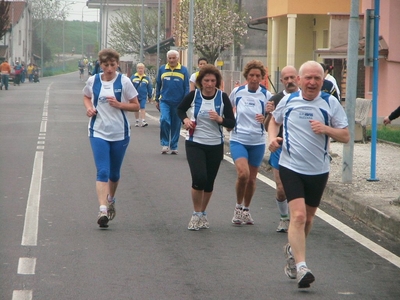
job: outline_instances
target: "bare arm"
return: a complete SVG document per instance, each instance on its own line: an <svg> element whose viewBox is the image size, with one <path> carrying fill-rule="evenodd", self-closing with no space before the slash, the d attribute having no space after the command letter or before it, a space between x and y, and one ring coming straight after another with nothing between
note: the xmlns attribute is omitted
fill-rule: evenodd
<svg viewBox="0 0 400 300"><path fill-rule="evenodd" d="M272 152L274 152L281 147L282 140L284 140L280 137L277 137L279 130L281 124L280 124L276 122L274 117L272 115L268 125L268 145L269 143L268 149Z"/></svg>

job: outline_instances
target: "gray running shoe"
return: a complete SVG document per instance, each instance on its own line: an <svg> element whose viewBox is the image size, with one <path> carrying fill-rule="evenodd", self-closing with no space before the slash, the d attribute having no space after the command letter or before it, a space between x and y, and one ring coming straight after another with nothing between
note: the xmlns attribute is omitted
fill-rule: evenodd
<svg viewBox="0 0 400 300"><path fill-rule="evenodd" d="M107 215L109 219L109 220L113 220L115 218L116 212L115 205L116 203L115 198L110 202L109 200L108 203Z"/></svg>
<svg viewBox="0 0 400 300"><path fill-rule="evenodd" d="M243 210L242 213L242 220L243 224L250 225L254 225L254 220L253 220L249 211L250 210Z"/></svg>
<svg viewBox="0 0 400 300"><path fill-rule="evenodd" d="M304 266L300 268L300 269L297 273L298 288L309 288L311 283L315 281L315 277L314 276L311 272L311 270Z"/></svg>
<svg viewBox="0 0 400 300"><path fill-rule="evenodd" d="M208 229L209 227L209 223L207 217L207 215L203 214L200 218L198 226L201 229Z"/></svg>
<svg viewBox="0 0 400 300"><path fill-rule="evenodd" d="M296 279L297 273L296 265L295 260L291 252L289 243L287 243L283 248L284 253L285 257L287 263L284 269L285 274L291 279Z"/></svg>
<svg viewBox="0 0 400 300"><path fill-rule="evenodd" d="M193 214L190 221L188 225L188 229L194 231L198 231L200 229L199 226L200 218L197 214Z"/></svg>
<svg viewBox="0 0 400 300"><path fill-rule="evenodd" d="M146 121L142 121L142 123L141 127L145 127L149 125L148 124Z"/></svg>
<svg viewBox="0 0 400 300"><path fill-rule="evenodd" d="M243 223L242 218L242 214L243 210L239 208L235 208L234 213L234 215L232 219L232 223L237 225L241 225Z"/></svg>
<svg viewBox="0 0 400 300"><path fill-rule="evenodd" d="M99 212L98 218L97 222L101 228L105 228L109 227L108 225L109 219L107 215L107 213L101 212Z"/></svg>
<svg viewBox="0 0 400 300"><path fill-rule="evenodd" d="M135 127L139 127L139 122L137 120L135 123Z"/></svg>
<svg viewBox="0 0 400 300"><path fill-rule="evenodd" d="M287 233L288 231L289 223L289 219L283 219L281 218L278 226L276 230L278 232L282 232Z"/></svg>

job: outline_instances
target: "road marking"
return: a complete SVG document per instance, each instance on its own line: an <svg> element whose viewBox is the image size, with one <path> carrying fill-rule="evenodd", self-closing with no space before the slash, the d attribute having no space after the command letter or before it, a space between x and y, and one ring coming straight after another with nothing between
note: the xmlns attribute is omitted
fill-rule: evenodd
<svg viewBox="0 0 400 300"><path fill-rule="evenodd" d="M399 268L400 268L400 257L396 255L377 244L360 234L348 226L336 219L331 216L319 208L318 209L315 215L324 221L337 229L346 235L373 252L391 263ZM276 187L275 182L262 174L258 173L257 178L268 185L275 189ZM234 165L233 159L225 154L223 159ZM181 135L186 138L186 130L181 130ZM160 119L147 114L151 119L158 121Z"/></svg>
<svg viewBox="0 0 400 300"><path fill-rule="evenodd" d="M399 268L400 268L400 257L397 256L374 242L365 237L346 225L331 216L320 209L318 209L316 213L317 216L329 224L345 234L362 245L375 253L385 259Z"/></svg>
<svg viewBox="0 0 400 300"><path fill-rule="evenodd" d="M12 300L31 300L32 298L32 290L15 290L13 291Z"/></svg>
<svg viewBox="0 0 400 300"><path fill-rule="evenodd" d="M17 274L28 275L30 275L35 274L36 260L36 258L32 258L23 257L19 258L18 269Z"/></svg>
<svg viewBox="0 0 400 300"><path fill-rule="evenodd" d="M319 208L318 209L315 215L324 221L337 229L352 239L365 247L396 266L400 269L400 257L399 257L377 244L360 234L348 226L336 219L331 216ZM268 185L275 189L275 182L263 175L259 174L258 173L257 178ZM234 163L231 157L224 155L224 159L229 162L233 164Z"/></svg>
<svg viewBox="0 0 400 300"><path fill-rule="evenodd" d="M399 257L377 244L360 234L348 226L336 219L331 216L319 208L318 209L315 215L324 221L337 229L352 239L365 247L396 266L400 269L400 257ZM270 186L275 189L275 182L264 176L265 175L258 174L257 177L259 179Z"/></svg>
<svg viewBox="0 0 400 300"><path fill-rule="evenodd" d="M42 176L43 162L43 151L37 151L35 155L33 170L27 204L25 216L25 220L23 232L21 245L26 246L37 246L38 222L40 198Z"/></svg>

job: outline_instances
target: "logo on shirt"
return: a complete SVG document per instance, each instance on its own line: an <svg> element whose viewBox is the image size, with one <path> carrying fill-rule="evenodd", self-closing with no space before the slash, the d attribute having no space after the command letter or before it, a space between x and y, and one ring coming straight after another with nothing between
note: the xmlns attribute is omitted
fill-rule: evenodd
<svg viewBox="0 0 400 300"><path fill-rule="evenodd" d="M98 102L102 104L107 103L107 98L105 96L101 96L100 98L99 96Z"/></svg>
<svg viewBox="0 0 400 300"><path fill-rule="evenodd" d="M122 89L120 88L116 89L114 89L114 93L121 93L122 91Z"/></svg>
<svg viewBox="0 0 400 300"><path fill-rule="evenodd" d="M299 114L299 118L302 119L313 119L313 113L311 112L300 112Z"/></svg>

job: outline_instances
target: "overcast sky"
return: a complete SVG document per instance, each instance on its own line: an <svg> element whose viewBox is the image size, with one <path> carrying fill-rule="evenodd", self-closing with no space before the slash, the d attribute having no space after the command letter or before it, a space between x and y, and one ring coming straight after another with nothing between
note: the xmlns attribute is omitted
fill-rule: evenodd
<svg viewBox="0 0 400 300"><path fill-rule="evenodd" d="M83 21L99 21L98 16L98 10L96 9L89 9L86 5L86 0L79 0L75 1L67 1L71 3L68 7L69 9L69 14L67 18L67 20L77 20L81 21L82 19L82 11L83 13Z"/></svg>

